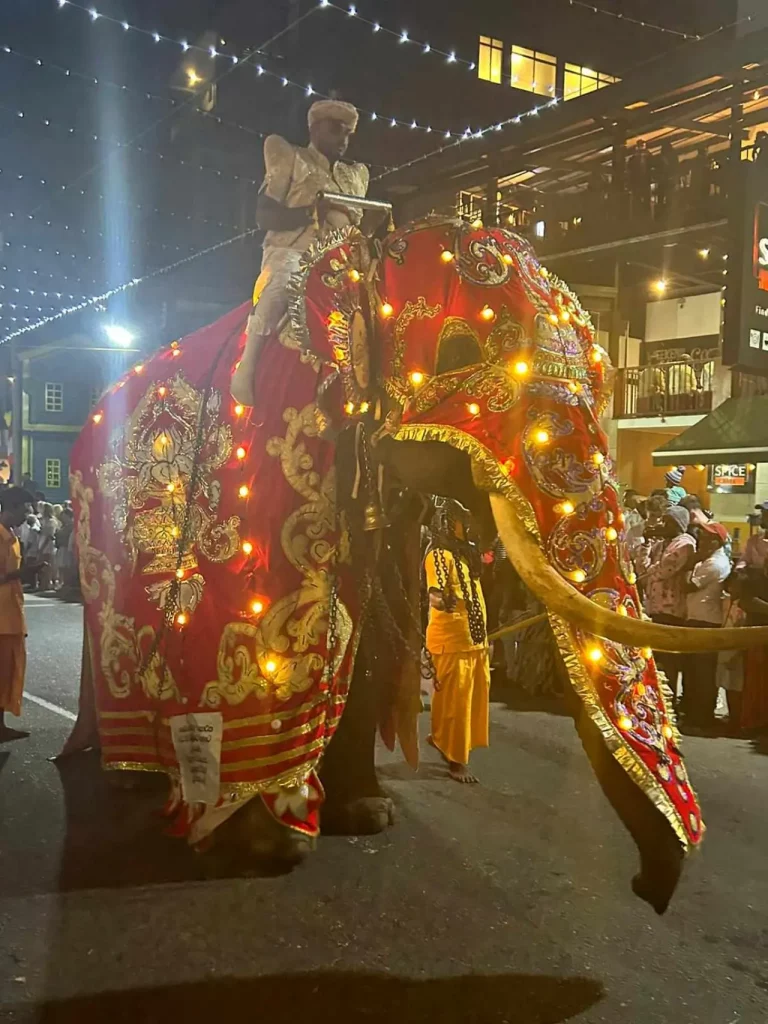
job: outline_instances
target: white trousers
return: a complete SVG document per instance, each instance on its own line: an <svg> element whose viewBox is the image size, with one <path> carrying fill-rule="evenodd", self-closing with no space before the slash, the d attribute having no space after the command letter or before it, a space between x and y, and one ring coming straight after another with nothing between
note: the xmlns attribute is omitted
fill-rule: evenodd
<svg viewBox="0 0 768 1024"><path fill-rule="evenodd" d="M264 249L261 271L254 287L254 308L249 318L247 332L249 337L253 335L268 336L276 329L288 310L288 298L287 287L291 277L299 270L302 253L298 250L279 248Z"/></svg>

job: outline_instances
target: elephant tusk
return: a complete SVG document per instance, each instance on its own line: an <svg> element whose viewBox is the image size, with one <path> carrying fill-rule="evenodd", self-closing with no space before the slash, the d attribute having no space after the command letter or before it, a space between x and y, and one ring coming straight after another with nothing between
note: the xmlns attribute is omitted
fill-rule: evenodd
<svg viewBox="0 0 768 1024"><path fill-rule="evenodd" d="M768 627L716 628L696 628L660 625L648 621L622 616L592 601L568 584L549 563L536 540L523 526L509 501L499 493L490 493L489 497L498 532L510 560L523 581L549 612L560 616L581 631L632 647L649 647L657 651L688 653L715 652L768 645Z"/></svg>
<svg viewBox="0 0 768 1024"><path fill-rule="evenodd" d="M487 637L488 641L493 641L503 636L512 634L523 630L529 627L548 620L548 613L544 612L518 620L505 626L501 627Z"/></svg>

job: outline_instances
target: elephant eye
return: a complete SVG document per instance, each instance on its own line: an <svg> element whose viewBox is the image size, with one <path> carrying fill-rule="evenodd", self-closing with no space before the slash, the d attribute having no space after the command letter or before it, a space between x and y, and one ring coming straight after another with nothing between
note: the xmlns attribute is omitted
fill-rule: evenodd
<svg viewBox="0 0 768 1024"><path fill-rule="evenodd" d="M447 373L483 362L483 356L477 338L471 333L464 334L456 333L442 339L438 349L435 372L439 374Z"/></svg>

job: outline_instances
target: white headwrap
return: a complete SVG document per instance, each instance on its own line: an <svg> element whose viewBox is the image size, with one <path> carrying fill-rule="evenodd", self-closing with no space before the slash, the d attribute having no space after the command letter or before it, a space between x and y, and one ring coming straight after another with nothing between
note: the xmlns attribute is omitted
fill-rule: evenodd
<svg viewBox="0 0 768 1024"><path fill-rule="evenodd" d="M313 103L308 112L308 125L310 129L314 123L326 119L341 121L354 133L358 122L358 112L352 104L335 100L321 100Z"/></svg>

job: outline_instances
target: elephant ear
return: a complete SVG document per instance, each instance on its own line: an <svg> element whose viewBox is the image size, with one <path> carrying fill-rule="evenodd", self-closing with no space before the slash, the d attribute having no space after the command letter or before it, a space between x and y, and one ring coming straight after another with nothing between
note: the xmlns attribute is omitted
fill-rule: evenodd
<svg viewBox="0 0 768 1024"><path fill-rule="evenodd" d="M338 370L342 380L343 405L358 405L370 400L372 387L371 344L373 333L371 326L372 295L368 283L371 260L367 241L355 229L345 229L312 246L304 256L300 269L291 282L290 324L282 339L285 344L300 347L307 357Z"/></svg>

